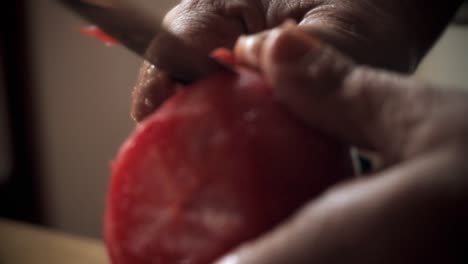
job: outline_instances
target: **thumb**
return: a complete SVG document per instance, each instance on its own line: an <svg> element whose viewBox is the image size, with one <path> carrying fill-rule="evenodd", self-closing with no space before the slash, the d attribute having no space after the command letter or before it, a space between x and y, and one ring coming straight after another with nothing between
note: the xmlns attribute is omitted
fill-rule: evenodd
<svg viewBox="0 0 468 264"><path fill-rule="evenodd" d="M312 126L341 140L365 149L379 152L388 163L402 158L411 146L407 144L425 120L425 103L431 100L421 100L421 96L427 98L432 96L431 91L419 83L402 76L354 64L351 60L330 46L307 34L290 23L259 36L242 37L237 43L235 49L236 57L240 63L259 70L271 85L276 96L293 114Z"/></svg>

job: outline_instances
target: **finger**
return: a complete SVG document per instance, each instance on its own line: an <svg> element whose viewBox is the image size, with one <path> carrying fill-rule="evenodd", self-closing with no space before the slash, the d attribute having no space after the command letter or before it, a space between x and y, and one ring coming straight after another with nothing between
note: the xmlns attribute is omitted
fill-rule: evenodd
<svg viewBox="0 0 468 264"><path fill-rule="evenodd" d="M380 175L335 188L314 202L305 207L289 221L261 238L242 246L218 262L218 264L242 264L325 263L329 264L338 263L466 263L465 248L467 237L466 221L468 214L468 182L464 176L465 170L458 165L462 158L459 153L445 150L432 153Z"/></svg>
<svg viewBox="0 0 468 264"><path fill-rule="evenodd" d="M420 54L414 54L414 49L410 48L411 44L410 39L406 34L406 25L402 25L401 14L396 14L395 9L383 1L356 1L335 3L333 1L323 4L318 8L310 10L300 22L300 27L305 31L323 40L350 57L359 63L401 72L410 72L414 70L420 58Z"/></svg>
<svg viewBox="0 0 468 264"><path fill-rule="evenodd" d="M156 56L159 60L161 65L157 65L160 69L165 71L172 75L177 73L178 69L184 67L183 64L188 62L197 63L192 60L196 53L202 54L204 57L196 56L195 58L202 61L205 65L200 64L201 71L209 72L209 62L204 60L213 49L221 47L231 48L240 34L253 34L266 28L263 11L255 1L243 0L228 1L226 0L187 0L182 2L168 13L164 20L164 24L171 34L159 34L147 52L151 56ZM183 49L179 49L170 36L174 36L182 41L188 51L185 55Z"/></svg>
<svg viewBox="0 0 468 264"><path fill-rule="evenodd" d="M446 2L436 1L413 1L406 3L395 3L384 0L336 1L323 1L319 8L312 9L305 15L300 24L303 29L321 38L360 63L389 70L405 72L412 72L450 21L462 1L460 0Z"/></svg>
<svg viewBox="0 0 468 264"><path fill-rule="evenodd" d="M149 65L143 65L141 72L134 90L133 97L132 115L139 122L153 111L169 96L174 93L177 86L170 78L185 79L193 80L197 76L204 76L219 69L217 65L213 65L207 56L192 58L191 54L208 54L216 47L232 47L235 41L240 34L256 32L263 29L264 25L261 10L252 5L252 1L242 0L234 1L191 0L183 1L166 15L164 23L171 35L162 33L155 38L147 52L147 56L157 57L158 65L151 70ZM191 67L188 71L187 64L195 64L197 72L193 72ZM171 41L174 35L183 42ZM177 47L181 43L186 46L183 48Z"/></svg>
<svg viewBox="0 0 468 264"><path fill-rule="evenodd" d="M240 39L235 48L237 60L247 65L256 65L271 84L278 99L286 105L290 111L310 125L329 133L342 140L368 150L381 152L389 163L405 158L410 151L413 155L421 144L419 137L429 118L427 113L432 110L431 106L434 101L442 98L439 93L431 89L426 89L426 85L401 76L356 65L352 61L321 41L306 34L290 24L274 30L266 37L247 37Z"/></svg>
<svg viewBox="0 0 468 264"><path fill-rule="evenodd" d="M359 63L394 70L406 72L414 70L417 62L425 52L427 48L411 46L421 38L415 37L422 32L434 32L435 36L428 39L426 46L432 42L437 35L438 29L437 23L421 20L421 3L413 3L408 5L390 3L384 0L332 1L292 1L272 0L263 2L268 28L276 27L287 19L295 19L303 30L327 42ZM408 26L406 15L412 15L411 20L420 20L435 26L426 28L413 28L414 24L421 23L417 21ZM423 14L434 18L434 14L426 14L427 10ZM444 6L443 11L450 8ZM446 4L439 4L445 6L451 6ZM441 16L438 12L437 17Z"/></svg>
<svg viewBox="0 0 468 264"><path fill-rule="evenodd" d="M160 71L153 65L146 61L145 61L140 69L138 79L132 93L132 104L131 115L134 120L138 122L143 120L154 111L164 102L164 100L172 95L180 85L171 79L167 73Z"/></svg>

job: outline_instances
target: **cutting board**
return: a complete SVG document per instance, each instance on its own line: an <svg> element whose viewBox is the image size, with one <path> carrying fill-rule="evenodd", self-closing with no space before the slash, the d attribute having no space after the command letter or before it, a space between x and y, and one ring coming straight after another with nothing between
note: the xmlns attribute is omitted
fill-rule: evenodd
<svg viewBox="0 0 468 264"><path fill-rule="evenodd" d="M38 227L18 223L0 219L0 264L108 264L109 262L103 243L97 240L69 235Z"/></svg>

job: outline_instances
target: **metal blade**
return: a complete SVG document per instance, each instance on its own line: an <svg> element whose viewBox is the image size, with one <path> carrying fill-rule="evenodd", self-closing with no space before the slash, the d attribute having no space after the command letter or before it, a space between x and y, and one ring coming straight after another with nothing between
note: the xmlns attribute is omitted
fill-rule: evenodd
<svg viewBox="0 0 468 264"><path fill-rule="evenodd" d="M173 78L184 83L188 83L203 77L213 72L222 69L229 69L209 56L191 48L179 38L163 28L161 23L162 19L145 14L142 10L137 9L126 2L114 0L58 0L62 3L84 18L95 24L105 32L119 41L125 46L154 65L170 73ZM167 54L168 47L178 53L176 54Z"/></svg>

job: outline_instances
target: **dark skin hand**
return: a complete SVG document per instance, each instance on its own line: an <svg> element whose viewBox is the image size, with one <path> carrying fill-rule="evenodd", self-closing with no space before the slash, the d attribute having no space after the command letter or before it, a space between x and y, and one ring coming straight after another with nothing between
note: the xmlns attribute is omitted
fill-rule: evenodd
<svg viewBox="0 0 468 264"><path fill-rule="evenodd" d="M357 0L351 1L335 0L200 0L184 0L168 13L164 21L169 30L198 52L207 54L215 48L222 47L232 48L238 37L243 34L251 34L274 28L290 18L296 20L302 29L330 44L360 63L402 72L411 72L447 24L462 1L458 0L447 1L433 0L394 1L382 0ZM177 49L167 41L165 35L160 35L154 43L162 43L166 45L150 47L149 52L161 57L161 65L155 68L146 63L142 67L139 79L133 93L132 117L139 122L155 110L179 85L168 76L177 76L177 70L164 63L187 59L180 55ZM170 68L170 73L164 70Z"/></svg>
<svg viewBox="0 0 468 264"><path fill-rule="evenodd" d="M363 264L372 263L468 263L468 161L468 93L457 89L428 84L403 75L356 64L349 58L317 39L312 38L293 25L286 25L265 35L240 39L235 49L237 60L245 66L259 71L271 85L276 98L291 112L310 126L320 129L345 143L376 153L384 162L385 167L371 175L336 186L308 204L294 216L276 229L256 240L245 244L218 262L218 264L349 263Z"/></svg>

